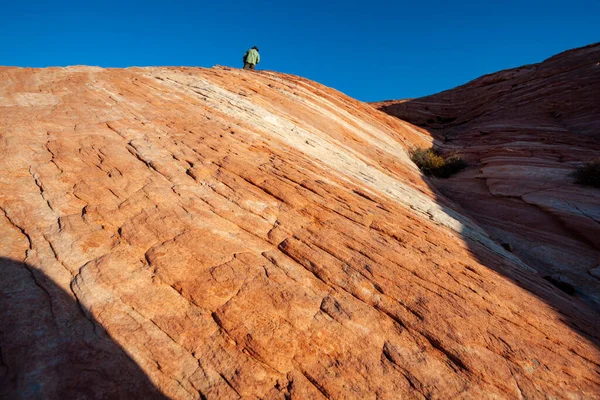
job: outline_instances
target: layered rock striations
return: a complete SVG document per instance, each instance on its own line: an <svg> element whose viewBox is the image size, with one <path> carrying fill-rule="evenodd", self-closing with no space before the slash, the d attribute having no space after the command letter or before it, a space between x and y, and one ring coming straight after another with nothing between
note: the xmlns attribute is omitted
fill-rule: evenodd
<svg viewBox="0 0 600 400"><path fill-rule="evenodd" d="M427 129L437 141L436 146L449 153L459 152L472 164L470 169L448 180L436 181L435 185L448 197L456 202L497 240L513 249L515 254L549 280L565 287L569 293L600 311L600 193L598 189L575 184L571 173L585 162L600 158L600 43L559 54L541 63L490 74L451 90L419 99L378 103L377 107L388 113Z"/></svg>
<svg viewBox="0 0 600 400"><path fill-rule="evenodd" d="M407 148L432 144L429 133L311 81L281 74L226 69L164 68L103 69L88 67L37 69L0 68L0 257L0 395L12 398L172 398L176 399L463 398L600 398L600 358L597 316L541 278L527 262L505 250L481 228L428 184L407 157Z"/></svg>

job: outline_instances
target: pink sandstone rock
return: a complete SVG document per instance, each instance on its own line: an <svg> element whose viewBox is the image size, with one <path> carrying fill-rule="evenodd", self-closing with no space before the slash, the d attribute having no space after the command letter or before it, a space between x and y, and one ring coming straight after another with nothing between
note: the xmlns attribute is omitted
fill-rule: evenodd
<svg viewBox="0 0 600 400"><path fill-rule="evenodd" d="M573 283L577 292L575 296L584 300L599 313L600 309L600 279L589 271L594 268L600 255L600 190L575 184L570 174L584 162L600 157L600 43L562 53L541 63L508 70L482 77L457 88L424 98L405 101L379 103L375 105L388 113L427 129L445 152L460 152L470 163L472 168L447 180L435 180L434 184L443 194L456 202L498 241L511 244L515 255L545 276L557 275Z"/></svg>
<svg viewBox="0 0 600 400"><path fill-rule="evenodd" d="M409 147L431 145L429 133L311 81L283 74L228 69L166 68L109 69L74 67L39 69L0 68L0 212L2 272L0 283L0 396L8 398L133 398L214 399L581 398L600 398L598 316L538 276L529 265L491 239L485 231L428 184L406 154Z"/></svg>

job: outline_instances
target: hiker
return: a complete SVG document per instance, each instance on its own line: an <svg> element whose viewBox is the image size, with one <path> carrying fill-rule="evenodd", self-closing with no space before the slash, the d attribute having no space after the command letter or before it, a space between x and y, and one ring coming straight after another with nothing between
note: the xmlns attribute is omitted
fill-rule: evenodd
<svg viewBox="0 0 600 400"><path fill-rule="evenodd" d="M243 59L244 65L243 69L249 69L253 70L255 69L255 65L259 63L260 59L259 50L257 46L255 46L245 52Z"/></svg>

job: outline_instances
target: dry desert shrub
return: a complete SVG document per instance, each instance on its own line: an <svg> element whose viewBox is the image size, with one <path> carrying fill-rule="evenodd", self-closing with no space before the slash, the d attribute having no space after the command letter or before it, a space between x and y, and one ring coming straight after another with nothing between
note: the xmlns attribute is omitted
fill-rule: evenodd
<svg viewBox="0 0 600 400"><path fill-rule="evenodd" d="M439 154L431 148L427 149L423 148L416 148L410 151L410 155L411 159L426 176L433 176L441 178L447 178L467 167L467 163L458 155L452 155L445 157Z"/></svg>
<svg viewBox="0 0 600 400"><path fill-rule="evenodd" d="M587 162L571 174L575 178L575 182L579 184L600 188L600 159L598 159Z"/></svg>

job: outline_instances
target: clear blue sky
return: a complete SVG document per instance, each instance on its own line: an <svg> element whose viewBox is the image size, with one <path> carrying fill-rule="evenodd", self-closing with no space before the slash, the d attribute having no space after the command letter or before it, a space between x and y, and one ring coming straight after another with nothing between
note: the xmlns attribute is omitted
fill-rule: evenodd
<svg viewBox="0 0 600 400"><path fill-rule="evenodd" d="M600 0L540 1L536 0L400 1L309 0L301 1L256 0L166 1L92 1L30 0L3 2L0 29L0 64L37 67L84 64L111 67L165 65L212 66L216 64L240 67L243 51L254 45L259 46L262 59L260 68L296 74L318 81L364 101L423 96L454 87L486 73L540 61L561 51L600 41Z"/></svg>

